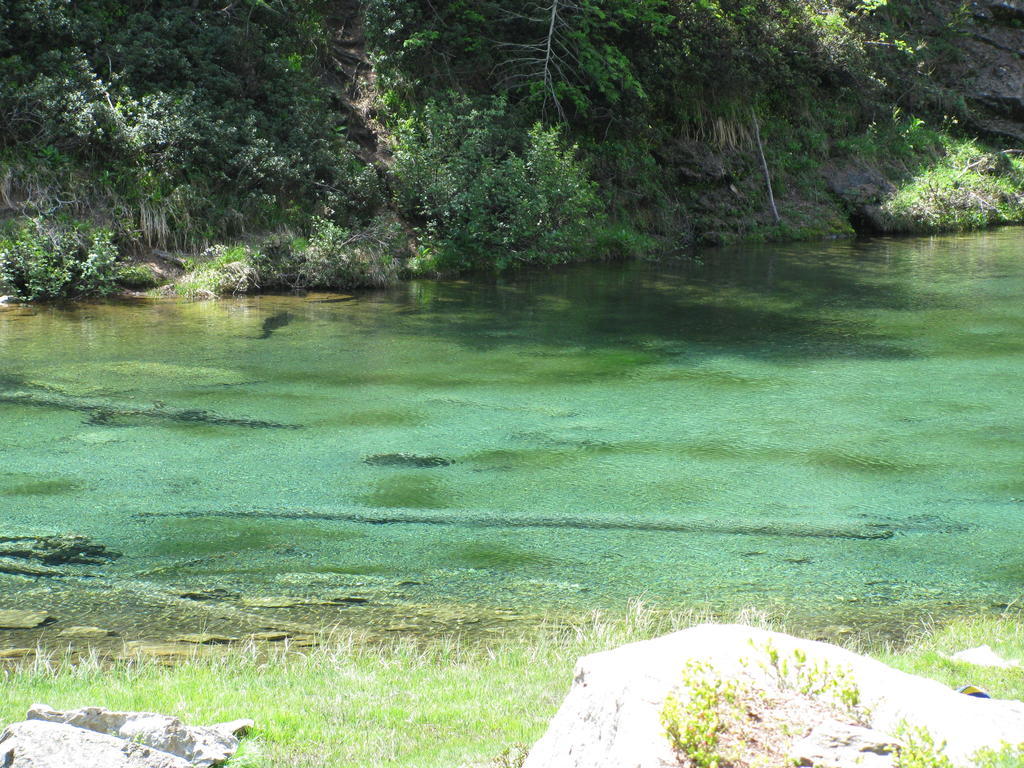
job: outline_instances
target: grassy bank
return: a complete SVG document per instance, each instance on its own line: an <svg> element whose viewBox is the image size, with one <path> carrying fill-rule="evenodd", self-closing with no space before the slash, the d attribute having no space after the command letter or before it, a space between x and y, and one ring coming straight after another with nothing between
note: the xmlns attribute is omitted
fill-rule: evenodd
<svg viewBox="0 0 1024 768"><path fill-rule="evenodd" d="M258 725L230 766L333 768L379 765L451 768L458 766L500 767L517 765L526 747L540 737L568 688L576 657L700 622L701 617L690 614L655 615L635 607L625 619L606 620L598 616L577 627L471 646L451 639L422 645L405 642L370 646L351 636L340 637L307 653L273 658L249 649L166 668L152 663L120 663L112 667L95 660L68 666L41 658L31 665L6 671L0 679L0 717L5 723L20 719L31 702L43 702L59 708L89 705L161 711L197 724L251 716ZM971 681L1000 698L1024 698L1024 671L985 670L951 662L942 655L986 642L1006 657L1024 659L1024 616L968 619L923 630L902 649L875 647L874 654L894 666L956 686Z"/></svg>

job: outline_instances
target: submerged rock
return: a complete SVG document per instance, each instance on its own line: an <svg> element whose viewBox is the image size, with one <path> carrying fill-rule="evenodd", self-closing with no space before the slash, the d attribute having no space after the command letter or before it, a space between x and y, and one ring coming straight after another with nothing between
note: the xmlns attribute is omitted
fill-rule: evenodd
<svg viewBox="0 0 1024 768"><path fill-rule="evenodd" d="M371 602L368 597L353 595L343 595L339 596L315 597L267 596L243 598L242 606L253 608L290 608L314 606L334 606L363 605Z"/></svg>
<svg viewBox="0 0 1024 768"><path fill-rule="evenodd" d="M301 425L279 423L247 418L233 418L221 416L214 412L201 409L177 409L156 405L149 407L117 404L96 398L74 397L44 390L40 391L0 391L0 404L6 404L71 411L86 414L88 423L105 426L117 426L123 424L161 422L183 423L261 429L302 429Z"/></svg>
<svg viewBox="0 0 1024 768"><path fill-rule="evenodd" d="M33 577L50 577L63 575L60 571L55 569L42 566L29 565L21 561L5 557L0 557L0 573L4 574Z"/></svg>
<svg viewBox="0 0 1024 768"><path fill-rule="evenodd" d="M239 594L220 588L212 588L195 591L191 591L179 593L178 597L185 599L196 601L206 601L225 600L237 598Z"/></svg>
<svg viewBox="0 0 1024 768"><path fill-rule="evenodd" d="M121 553L109 550L103 545L94 543L84 536L78 535L56 535L33 537L0 537L0 557L25 559L37 561L47 565L84 564L93 565L106 563L121 557Z"/></svg>
<svg viewBox="0 0 1024 768"><path fill-rule="evenodd" d="M362 462L372 466L386 467L431 468L449 466L455 463L453 459L438 456L420 455L405 453L389 453L387 454L376 454L364 458Z"/></svg>
<svg viewBox="0 0 1024 768"><path fill-rule="evenodd" d="M54 535L34 537L0 537L0 573L34 577L56 577L68 575L66 571L51 566L101 565L121 557L120 553L109 550L103 545L97 544L80 535Z"/></svg>
<svg viewBox="0 0 1024 768"><path fill-rule="evenodd" d="M241 601L243 606L253 608L293 608L309 604L302 599L282 596L268 596L266 597L255 597L245 598Z"/></svg>
<svg viewBox="0 0 1024 768"><path fill-rule="evenodd" d="M182 643L143 641L132 641L126 643L124 657L129 658L145 656L163 664L172 665L176 663L193 659L198 655L202 655L212 649Z"/></svg>
<svg viewBox="0 0 1024 768"><path fill-rule="evenodd" d="M0 650L0 660L18 660L27 658L35 655L36 650L32 648L14 648L10 649Z"/></svg>
<svg viewBox="0 0 1024 768"><path fill-rule="evenodd" d="M293 317L290 312L279 312L263 320L260 335L256 338L261 339L268 339L275 331L288 325L291 321Z"/></svg>
<svg viewBox="0 0 1024 768"><path fill-rule="evenodd" d="M515 517L469 517L464 514L439 514L409 513L391 509L372 513L362 512L252 509L245 510L150 512L136 512L131 517L135 520L171 518L243 518L250 521L259 519L344 521L370 525L399 525L452 526L486 528L535 528L597 530L628 530L687 534L692 533L740 536L877 541L892 539L896 534L892 529L869 526L827 527L781 521L774 524L737 524L727 521L705 520L651 520L591 519L575 517L537 517L530 515Z"/></svg>
<svg viewBox="0 0 1024 768"><path fill-rule="evenodd" d="M99 639L116 636L114 631L98 627L90 626L73 626L60 630L59 637L79 639Z"/></svg>
<svg viewBox="0 0 1024 768"><path fill-rule="evenodd" d="M171 642L178 642L199 645L222 645L237 642L239 638L229 636L207 633L192 633L181 635L171 638Z"/></svg>
<svg viewBox="0 0 1024 768"><path fill-rule="evenodd" d="M285 631L265 631L254 633L252 636L253 640L265 642L282 642L292 638L292 633Z"/></svg>
<svg viewBox="0 0 1024 768"><path fill-rule="evenodd" d="M0 629L33 629L51 623L57 619L44 612L38 611L6 609L8 610L0 610Z"/></svg>

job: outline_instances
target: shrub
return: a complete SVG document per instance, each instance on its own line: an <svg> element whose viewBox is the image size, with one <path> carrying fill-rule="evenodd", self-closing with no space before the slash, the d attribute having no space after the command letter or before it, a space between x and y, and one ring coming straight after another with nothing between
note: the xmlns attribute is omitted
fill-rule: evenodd
<svg viewBox="0 0 1024 768"><path fill-rule="evenodd" d="M157 278L151 270L142 265L134 264L121 267L117 275L117 280L120 285L126 288L136 290L145 290L153 288L157 286L158 282Z"/></svg>
<svg viewBox="0 0 1024 768"><path fill-rule="evenodd" d="M217 245L209 248L197 259L186 260L187 273L174 287L175 293L183 297L193 299L208 299L227 294L237 295L254 291L260 287L258 272L253 263L257 255L247 246L231 246Z"/></svg>
<svg viewBox="0 0 1024 768"><path fill-rule="evenodd" d="M353 230L343 228L323 219L317 219L307 248L301 252L301 263L298 272L299 286L306 287L343 288L348 287L382 287L393 283L397 280L399 262L395 250L402 233L397 224L378 219L369 228Z"/></svg>
<svg viewBox="0 0 1024 768"><path fill-rule="evenodd" d="M941 157L923 167L897 191L896 195L885 205L884 213L890 218L892 230L912 232L928 232L978 229L995 224L1019 221L1024 217L1024 162L1005 154L985 152L976 142L947 140Z"/></svg>
<svg viewBox="0 0 1024 768"><path fill-rule="evenodd" d="M463 97L451 95L446 103L431 101L418 117L404 122L397 132L393 170L398 205L408 217L419 223L418 234L426 247L410 266L417 272L441 272L486 267L501 269L517 262L559 263L583 251L582 241L600 209L595 187L574 155L576 149L565 145L559 130L536 125L525 133L518 129L503 97L475 104Z"/></svg>
<svg viewBox="0 0 1024 768"><path fill-rule="evenodd" d="M737 718L739 703L739 689L736 682L722 679L708 666L700 662L691 662L684 671L684 684L689 688L689 698L684 702L674 693L670 693L664 703L660 718L673 750L678 754L687 758L697 768L717 768L727 760L721 755L720 736L726 724Z"/></svg>
<svg viewBox="0 0 1024 768"><path fill-rule="evenodd" d="M0 0L0 162L37 167L34 175L48 180L47 195L18 195L30 213L37 204L73 211L87 206L112 217L122 239L136 238L159 248L201 250L208 243L262 227L300 224L321 201L342 215L374 204L373 178L363 178L345 133L345 118L332 108L331 88L321 76L330 65L325 4L316 0L255 0L239 3L152 3L106 0L78 4L64 0Z"/></svg>
<svg viewBox="0 0 1024 768"><path fill-rule="evenodd" d="M256 261L261 280L266 287L297 289L317 288L330 289L369 287L383 287L394 283L398 278L400 263L399 255L404 242L404 234L398 223L379 216L366 227L348 229L321 218L315 220L309 239L280 237L267 240Z"/></svg>
<svg viewBox="0 0 1024 768"><path fill-rule="evenodd" d="M654 258L663 254L662 245L652 236L639 231L631 226L619 223L596 227L590 236L590 249L592 254L608 259L624 259L628 260L650 258Z"/></svg>
<svg viewBox="0 0 1024 768"><path fill-rule="evenodd" d="M7 239L0 241L0 283L6 283L17 297L24 300L75 298L110 294L117 290L117 250L113 243L111 231L80 222L56 223L33 219Z"/></svg>

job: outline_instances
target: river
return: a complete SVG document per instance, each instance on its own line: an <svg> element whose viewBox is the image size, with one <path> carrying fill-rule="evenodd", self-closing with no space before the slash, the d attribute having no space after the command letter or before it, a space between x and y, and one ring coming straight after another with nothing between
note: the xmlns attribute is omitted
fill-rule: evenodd
<svg viewBox="0 0 1024 768"><path fill-rule="evenodd" d="M122 637L162 637L174 629L242 631L333 622L391 632L495 631L545 616L620 609L634 596L656 606L701 608L725 617L750 606L829 633L874 628L891 633L926 616L1001 610L1024 596L1024 252L1021 229L971 235L717 249L680 262L581 265L505 276L405 283L391 290L353 295L251 296L197 303L155 299L0 308L0 536L18 540L0 548L0 606L44 610L59 620L33 634L7 632L0 645L55 638L61 627L83 623L116 629ZM101 555L70 562L14 551L47 545L19 540L56 534L84 535Z"/></svg>

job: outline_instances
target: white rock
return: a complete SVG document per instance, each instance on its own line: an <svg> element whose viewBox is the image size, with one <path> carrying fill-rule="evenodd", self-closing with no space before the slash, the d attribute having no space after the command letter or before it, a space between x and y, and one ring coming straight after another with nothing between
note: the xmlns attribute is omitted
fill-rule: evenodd
<svg viewBox="0 0 1024 768"><path fill-rule="evenodd" d="M897 754L902 745L899 741L879 731L834 720L827 720L814 728L807 736L793 745L790 756L795 765L819 768L893 768Z"/></svg>
<svg viewBox="0 0 1024 768"><path fill-rule="evenodd" d="M1007 660L998 655L988 644L964 650L952 655L949 658L953 660L967 663L978 666L1005 668L1012 668L1020 666L1020 662L1016 660Z"/></svg>
<svg viewBox="0 0 1024 768"><path fill-rule="evenodd" d="M935 681L910 675L833 645L739 625L703 625L662 637L581 658L577 663L572 688L543 737L530 752L523 768L656 768L677 763L658 717L668 693L680 685L683 668L694 659L713 665L723 677L749 677L753 683L770 690L775 685L764 648L770 643L783 658L792 658L796 649L806 654L808 664L828 664L831 669L846 668L870 716L868 725L885 733L895 733L903 722L913 728L926 728L938 743L946 742L947 755L957 766L972 766L971 756L981 748L1024 742L1024 703L967 697Z"/></svg>
<svg viewBox="0 0 1024 768"><path fill-rule="evenodd" d="M210 727L214 729L232 735L230 736L241 737L247 735L250 730L255 726L255 722L251 719L245 718L216 724Z"/></svg>
<svg viewBox="0 0 1024 768"><path fill-rule="evenodd" d="M14 301L14 296L4 295L0 297L0 305L11 303Z"/></svg>
<svg viewBox="0 0 1024 768"><path fill-rule="evenodd" d="M0 736L0 764L6 768L190 768L190 764L182 758L159 751L144 745L64 724L32 720L12 724Z"/></svg>
<svg viewBox="0 0 1024 768"><path fill-rule="evenodd" d="M28 710L27 719L69 724L73 726L135 742L183 758L195 768L206 768L225 762L238 749L238 739L227 729L203 726L187 726L177 718L153 713L112 711L99 707L89 707L63 712L54 710L45 705L35 704Z"/></svg>

